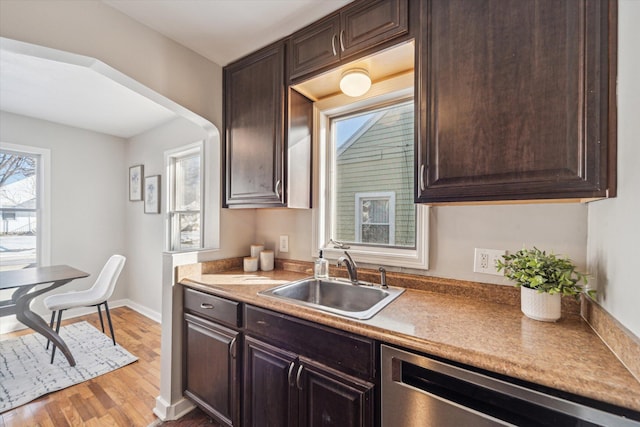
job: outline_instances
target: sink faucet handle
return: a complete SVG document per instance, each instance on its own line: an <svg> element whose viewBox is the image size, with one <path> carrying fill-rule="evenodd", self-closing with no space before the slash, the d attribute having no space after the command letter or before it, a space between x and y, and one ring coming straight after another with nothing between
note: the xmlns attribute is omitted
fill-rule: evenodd
<svg viewBox="0 0 640 427"><path fill-rule="evenodd" d="M344 252L345 256L346 256L353 267L355 269L357 268L357 264L355 262L352 258L350 254L345 250Z"/></svg>
<svg viewBox="0 0 640 427"><path fill-rule="evenodd" d="M386 282L386 269L383 267L379 267L379 271L381 275L381 288L386 289L388 289L388 286Z"/></svg>
<svg viewBox="0 0 640 427"><path fill-rule="evenodd" d="M345 255L338 258L337 263L338 268L339 267L345 264L349 275L349 278L352 284L356 285L358 284L357 269L357 265L347 251L343 251Z"/></svg>

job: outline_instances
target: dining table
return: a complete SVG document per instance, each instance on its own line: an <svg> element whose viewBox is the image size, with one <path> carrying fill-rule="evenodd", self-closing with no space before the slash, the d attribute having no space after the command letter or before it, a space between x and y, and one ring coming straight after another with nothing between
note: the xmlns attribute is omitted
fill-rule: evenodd
<svg viewBox="0 0 640 427"><path fill-rule="evenodd" d="M15 289L10 299L0 301L0 317L15 315L18 321L52 341L64 354L70 366L75 366L76 362L67 345L58 333L48 325L42 317L31 310L31 302L38 296L69 283L73 280L90 276L85 272L66 265L54 265L3 271L0 271L0 290ZM47 285L34 290L38 285Z"/></svg>

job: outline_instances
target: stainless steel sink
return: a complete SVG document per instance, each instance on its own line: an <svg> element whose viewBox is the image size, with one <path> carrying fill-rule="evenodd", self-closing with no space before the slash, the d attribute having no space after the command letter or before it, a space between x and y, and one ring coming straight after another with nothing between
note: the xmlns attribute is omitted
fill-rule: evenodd
<svg viewBox="0 0 640 427"><path fill-rule="evenodd" d="M333 278L323 279L309 278L279 286L259 293L259 295L273 297L297 304L357 319L368 319L372 317L403 293L405 289L393 287L383 288L364 283L355 285L348 281Z"/></svg>

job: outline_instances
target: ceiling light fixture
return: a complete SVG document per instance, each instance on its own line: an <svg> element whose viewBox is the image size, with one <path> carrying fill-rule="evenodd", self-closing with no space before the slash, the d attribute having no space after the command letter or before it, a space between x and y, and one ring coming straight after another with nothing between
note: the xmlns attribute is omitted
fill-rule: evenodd
<svg viewBox="0 0 640 427"><path fill-rule="evenodd" d="M357 97L366 93L371 88L371 80L367 71L361 68L356 68L345 71L342 75L340 82L340 88L344 94L353 97Z"/></svg>

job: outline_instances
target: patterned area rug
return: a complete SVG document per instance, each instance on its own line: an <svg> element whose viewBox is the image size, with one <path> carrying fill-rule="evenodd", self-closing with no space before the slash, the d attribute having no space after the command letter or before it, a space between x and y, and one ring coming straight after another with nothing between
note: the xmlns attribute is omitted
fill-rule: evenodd
<svg viewBox="0 0 640 427"><path fill-rule="evenodd" d="M42 335L35 333L0 341L0 414L44 395L96 377L134 362L137 358L118 345L114 346L111 338L84 321L62 327L60 333L70 350L76 361L76 367L70 367L64 355L58 350L53 364L50 364L51 349L45 350L46 340Z"/></svg>

